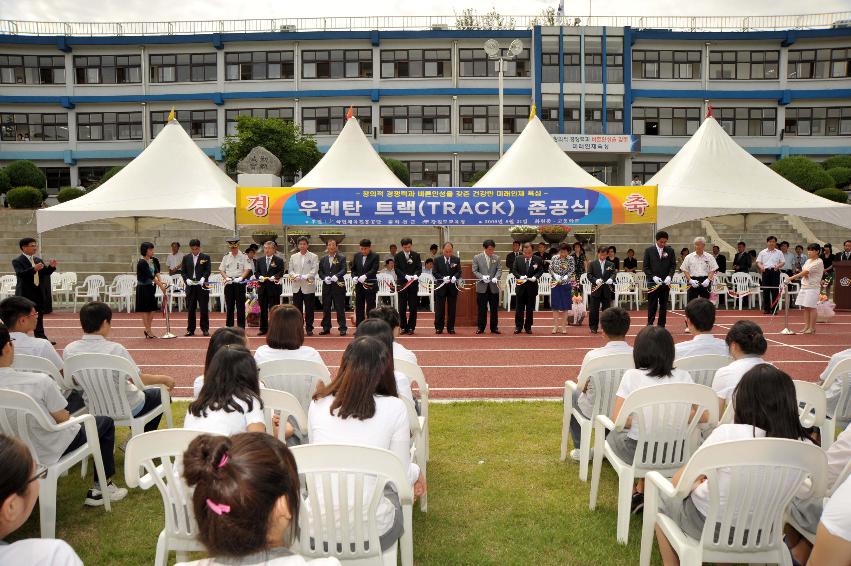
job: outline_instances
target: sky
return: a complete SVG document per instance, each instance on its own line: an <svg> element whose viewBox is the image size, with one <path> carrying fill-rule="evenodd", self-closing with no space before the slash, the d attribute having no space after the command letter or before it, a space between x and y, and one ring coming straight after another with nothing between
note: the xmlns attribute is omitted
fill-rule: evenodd
<svg viewBox="0 0 851 566"><path fill-rule="evenodd" d="M322 0L311 2L275 0L184 0L177 2L173 0L0 0L0 19L50 21L161 21L341 16L411 15L454 15L469 7L480 13L494 9L505 15L537 15L548 7L558 7L558 0L431 0L425 3L407 0ZM661 15L696 16L775 15L851 11L851 0L739 0L705 0L689 3L686 9L682 0L590 0L592 15L648 16ZM588 16L589 0L565 0L565 15Z"/></svg>

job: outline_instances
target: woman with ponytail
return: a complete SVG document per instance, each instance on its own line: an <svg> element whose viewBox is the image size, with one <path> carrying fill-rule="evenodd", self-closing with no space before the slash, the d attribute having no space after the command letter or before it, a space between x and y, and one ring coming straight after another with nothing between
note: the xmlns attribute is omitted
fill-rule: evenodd
<svg viewBox="0 0 851 566"><path fill-rule="evenodd" d="M760 327L754 322L747 320L739 320L731 327L725 338L733 362L719 369L714 376L712 387L719 399L719 415L723 415L726 405L731 403L733 392L745 373L755 366L767 363L761 356L767 351L767 342Z"/></svg>

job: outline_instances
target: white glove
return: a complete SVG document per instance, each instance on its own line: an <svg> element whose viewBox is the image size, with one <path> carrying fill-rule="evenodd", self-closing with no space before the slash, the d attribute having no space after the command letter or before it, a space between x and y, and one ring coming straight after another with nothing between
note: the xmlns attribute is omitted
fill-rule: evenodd
<svg viewBox="0 0 851 566"><path fill-rule="evenodd" d="M666 285L670 285L671 281L671 277L669 276L667 276L664 281L665 286Z"/></svg>
<svg viewBox="0 0 851 566"><path fill-rule="evenodd" d="M364 283L366 280L366 275L362 275L358 277L358 282L360 283Z"/></svg>
<svg viewBox="0 0 851 566"><path fill-rule="evenodd" d="M332 281L330 276L326 276L323 281L326 285L330 285Z"/></svg>
<svg viewBox="0 0 851 566"><path fill-rule="evenodd" d="M535 282L537 280L536 276L531 276L533 277L529 277L529 281Z"/></svg>
<svg viewBox="0 0 851 566"><path fill-rule="evenodd" d="M412 276L413 280L418 280L419 278L419 276L415 275Z"/></svg>
<svg viewBox="0 0 851 566"><path fill-rule="evenodd" d="M448 276L444 276L442 280L444 282L448 282L450 279L450 277Z"/></svg>
<svg viewBox="0 0 851 566"><path fill-rule="evenodd" d="M485 274L482 278L482 282L487 283L491 282L490 281L490 276L486 275Z"/></svg>
<svg viewBox="0 0 851 566"><path fill-rule="evenodd" d="M690 285L694 288L697 288L699 284L699 282L698 281L694 279L690 279L689 281Z"/></svg>
<svg viewBox="0 0 851 566"><path fill-rule="evenodd" d="M205 282L205 278L203 277L202 277L199 282L198 284L203 286Z"/></svg>
<svg viewBox="0 0 851 566"><path fill-rule="evenodd" d="M241 283L243 281L242 277L238 277L233 280L234 283Z"/></svg>
<svg viewBox="0 0 851 566"><path fill-rule="evenodd" d="M607 286L608 285L612 285L613 284L613 280L611 278L606 281Z"/></svg>
<svg viewBox="0 0 851 566"><path fill-rule="evenodd" d="M452 278L451 276L451 282L454 283L455 283L457 279L456 278L454 275Z"/></svg>
<svg viewBox="0 0 851 566"><path fill-rule="evenodd" d="M405 275L405 279L408 281L412 280L414 277L410 275Z"/></svg>
<svg viewBox="0 0 851 566"><path fill-rule="evenodd" d="M603 283L603 280L598 278L595 282L595 285L599 285Z"/></svg>
<svg viewBox="0 0 851 566"><path fill-rule="evenodd" d="M702 282L702 286L705 288L708 288L711 282L711 280L707 278Z"/></svg>
<svg viewBox="0 0 851 566"><path fill-rule="evenodd" d="M331 282L336 283L338 281L338 277L336 275L331 277Z"/></svg>
<svg viewBox="0 0 851 566"><path fill-rule="evenodd" d="M653 279L654 282L658 285L662 283L662 279L660 277L656 276L654 276Z"/></svg>
<svg viewBox="0 0 851 566"><path fill-rule="evenodd" d="M563 276L562 277L562 281L567 282L570 280L570 276L569 275L565 275Z"/></svg>

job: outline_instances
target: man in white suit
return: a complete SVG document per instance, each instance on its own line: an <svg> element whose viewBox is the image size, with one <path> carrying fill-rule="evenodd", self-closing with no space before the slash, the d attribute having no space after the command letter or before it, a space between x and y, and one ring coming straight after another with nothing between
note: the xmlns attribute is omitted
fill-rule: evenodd
<svg viewBox="0 0 851 566"><path fill-rule="evenodd" d="M499 257L494 253L495 242L489 239L483 242L484 252L473 257L472 268L473 274L476 280L476 290L478 313L476 334L484 333L487 317L487 310L490 309L490 330L492 334L499 334L498 325L499 284L501 273L501 263Z"/></svg>
<svg viewBox="0 0 851 566"><path fill-rule="evenodd" d="M313 336L314 312L317 273L319 261L318 256L308 250L308 239L302 235L297 242L298 252L292 255L289 262L289 275L291 279L293 288L293 303L303 314L305 320L306 336Z"/></svg>

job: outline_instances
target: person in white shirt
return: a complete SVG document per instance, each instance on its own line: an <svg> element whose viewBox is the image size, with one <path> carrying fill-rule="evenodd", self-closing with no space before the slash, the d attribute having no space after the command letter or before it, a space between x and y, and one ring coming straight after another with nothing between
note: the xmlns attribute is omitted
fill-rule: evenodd
<svg viewBox="0 0 851 566"><path fill-rule="evenodd" d="M807 260L802 266L800 272L788 278L790 282L800 279L801 287L796 298L795 305L804 309L804 315L805 327L800 334L815 334L816 329L817 315L816 307L819 299L822 279L824 272L824 263L819 256L821 249L819 244L814 243L807 246Z"/></svg>
<svg viewBox="0 0 851 566"><path fill-rule="evenodd" d="M851 475L836 490L825 507L817 531L815 545L807 566L851 566L851 512Z"/></svg>
<svg viewBox="0 0 851 566"><path fill-rule="evenodd" d="M679 359L692 356L707 355L720 355L729 357L729 350L725 341L714 337L711 332L715 322L716 312L715 304L705 298L699 297L689 302L684 311L688 332L694 336L691 341L676 343L676 358Z"/></svg>
<svg viewBox="0 0 851 566"><path fill-rule="evenodd" d="M774 236L769 236L766 241L768 246L760 252L756 259L757 268L762 275L761 284L763 287L763 310L764 314L770 314L776 297L778 296L780 280L780 274L785 264L785 256L777 247L777 238Z"/></svg>
<svg viewBox="0 0 851 566"><path fill-rule="evenodd" d="M184 254L179 251L181 246L180 243L175 241L176 242L171 242L171 253L166 258L166 263L169 275L174 275L180 272L182 261Z"/></svg>
<svg viewBox="0 0 851 566"><path fill-rule="evenodd" d="M212 361L214 355L222 348L226 346L240 346L249 349L249 344L244 330L238 327L226 327L217 328L212 334L209 340L205 358L204 369L204 373L206 373ZM196 399L200 394L204 381L204 374L202 373L193 381L193 395Z"/></svg>
<svg viewBox="0 0 851 566"><path fill-rule="evenodd" d="M586 353L582 362L582 368L593 360L609 355L626 353L633 354L633 348L624 340L631 324L631 317L627 311L619 307L612 307L602 312L600 322L603 334L607 341L603 347L590 350ZM578 409L581 414L587 418L592 414L594 399L593 384L588 380L583 391L576 390L573 394L573 406ZM575 418L571 416L569 426L574 446L579 447L581 436L581 428ZM570 453L572 459L578 461L580 456L578 448L574 448Z"/></svg>
<svg viewBox="0 0 851 566"><path fill-rule="evenodd" d="M308 413L310 443L333 443L367 445L392 451L406 465L408 479L417 498L426 492L425 479L418 465L411 462L408 412L403 401L398 398L393 370L391 353L382 342L373 337L360 337L351 342L344 352L337 375L330 385L320 387L310 405ZM378 506L376 519L382 550L390 548L402 534L401 507L397 494L392 489L385 489L384 496ZM364 493L365 501L372 497L372 489L365 486Z"/></svg>
<svg viewBox="0 0 851 566"><path fill-rule="evenodd" d="M229 250L228 254L224 255L218 269L224 281L224 297L226 312L226 326L234 326L234 311L236 311L236 322L238 327L245 328L245 310L246 288L244 282L250 275L254 267L248 265L248 258L239 249L239 237L233 236L226 239Z"/></svg>
<svg viewBox="0 0 851 566"><path fill-rule="evenodd" d="M719 399L719 416L724 414L725 406L732 401L734 391L744 374L755 366L767 363L761 356L767 351L767 342L760 327L752 321L742 320L736 322L730 329L724 339L733 360L730 364L719 369L713 379L712 388L716 393Z"/></svg>
<svg viewBox="0 0 851 566"><path fill-rule="evenodd" d="M371 318L364 321L356 328L355 337L373 336L383 342L388 349L392 352L393 344L393 332L389 324L382 320L375 318ZM413 396L409 379L406 374L397 370L394 367L394 374L396 382L398 396L406 398L415 403Z"/></svg>
<svg viewBox="0 0 851 566"><path fill-rule="evenodd" d="M312 336L315 318L314 310L316 295L316 283L319 261L318 256L308 250L309 240L304 236L300 236L297 242L298 252L292 255L289 262L289 276L292 282L293 303L304 316L307 336Z"/></svg>
<svg viewBox="0 0 851 566"><path fill-rule="evenodd" d="M833 415L836 411L843 385L844 377L840 375L826 391L828 414ZM851 348L844 350L836 353L832 355L827 365L818 379L822 385L837 365L844 360L851 359Z"/></svg>
<svg viewBox="0 0 851 566"><path fill-rule="evenodd" d="M232 436L202 435L192 440L183 457L183 475L189 487L193 488L192 504L198 527L197 537L207 550L209 558L180 564L184 566L242 565L305 566L309 562L289 549L294 543L301 505L298 471L294 457L284 444L271 435L254 433L243 433ZM310 566L340 566L337 558L322 558L309 561Z"/></svg>
<svg viewBox="0 0 851 566"><path fill-rule="evenodd" d="M368 311L368 318L377 318L383 320L389 324L393 332L394 340L392 353L394 359L399 359L414 364L418 365L417 357L415 353L403 345L397 340L400 334L400 318L397 310L391 306L382 306Z"/></svg>
<svg viewBox="0 0 851 566"><path fill-rule="evenodd" d="M294 305L284 304L274 306L269 313L269 328L266 338L266 344L257 348L254 357L258 365L268 361L279 360L300 360L314 362L324 367L325 378L330 378L330 374L321 356L317 350L309 346L304 346L305 332L301 313Z"/></svg>
<svg viewBox="0 0 851 566"><path fill-rule="evenodd" d="M700 449L722 442L758 438L780 438L807 441L806 431L800 426L794 383L789 375L770 365L764 364L750 370L744 375L735 392L735 411L733 424L723 424L717 427L706 440ZM710 507L710 493L708 480L703 478L693 488L689 496L682 500L662 499L661 511L675 522L690 537L700 540ZM735 492L729 469L721 468L717 472L719 494L720 516L724 516L724 509L731 494ZM662 531L657 526L656 534L664 566L679 565L679 558ZM680 468L671 481L674 485L678 483L684 468ZM801 486L791 483L787 486L778 486L778 489L796 490Z"/></svg>
<svg viewBox="0 0 851 566"><path fill-rule="evenodd" d="M705 252L706 241L705 237L696 237L693 242L695 250L686 256L681 265L681 270L689 286L687 292L687 304L698 297L709 298L711 286L718 270L717 262L711 254Z"/></svg>
<svg viewBox="0 0 851 566"><path fill-rule="evenodd" d="M0 434L0 462L4 462L0 469L0 564L17 565L83 566L83 562L65 541L58 539L23 539L9 544L3 540L23 525L30 516L39 495L40 487L39 479L46 473L46 468L38 465L33 460L28 448L18 439Z"/></svg>
<svg viewBox="0 0 851 566"><path fill-rule="evenodd" d="M68 344L63 351L63 358L66 360L75 355L90 353L110 354L122 357L135 365L135 362L125 347L118 343L107 339L111 331L112 309L104 303L95 301L88 303L82 307L79 314L82 329L84 334L81 339ZM128 402L130 402L133 416L143 415L162 404L160 388L149 388L141 391L128 381L126 385ZM171 376L145 373L140 372L140 379L145 386L163 385L171 392L174 387L174 380ZM144 432L158 429L162 413L144 425Z"/></svg>

